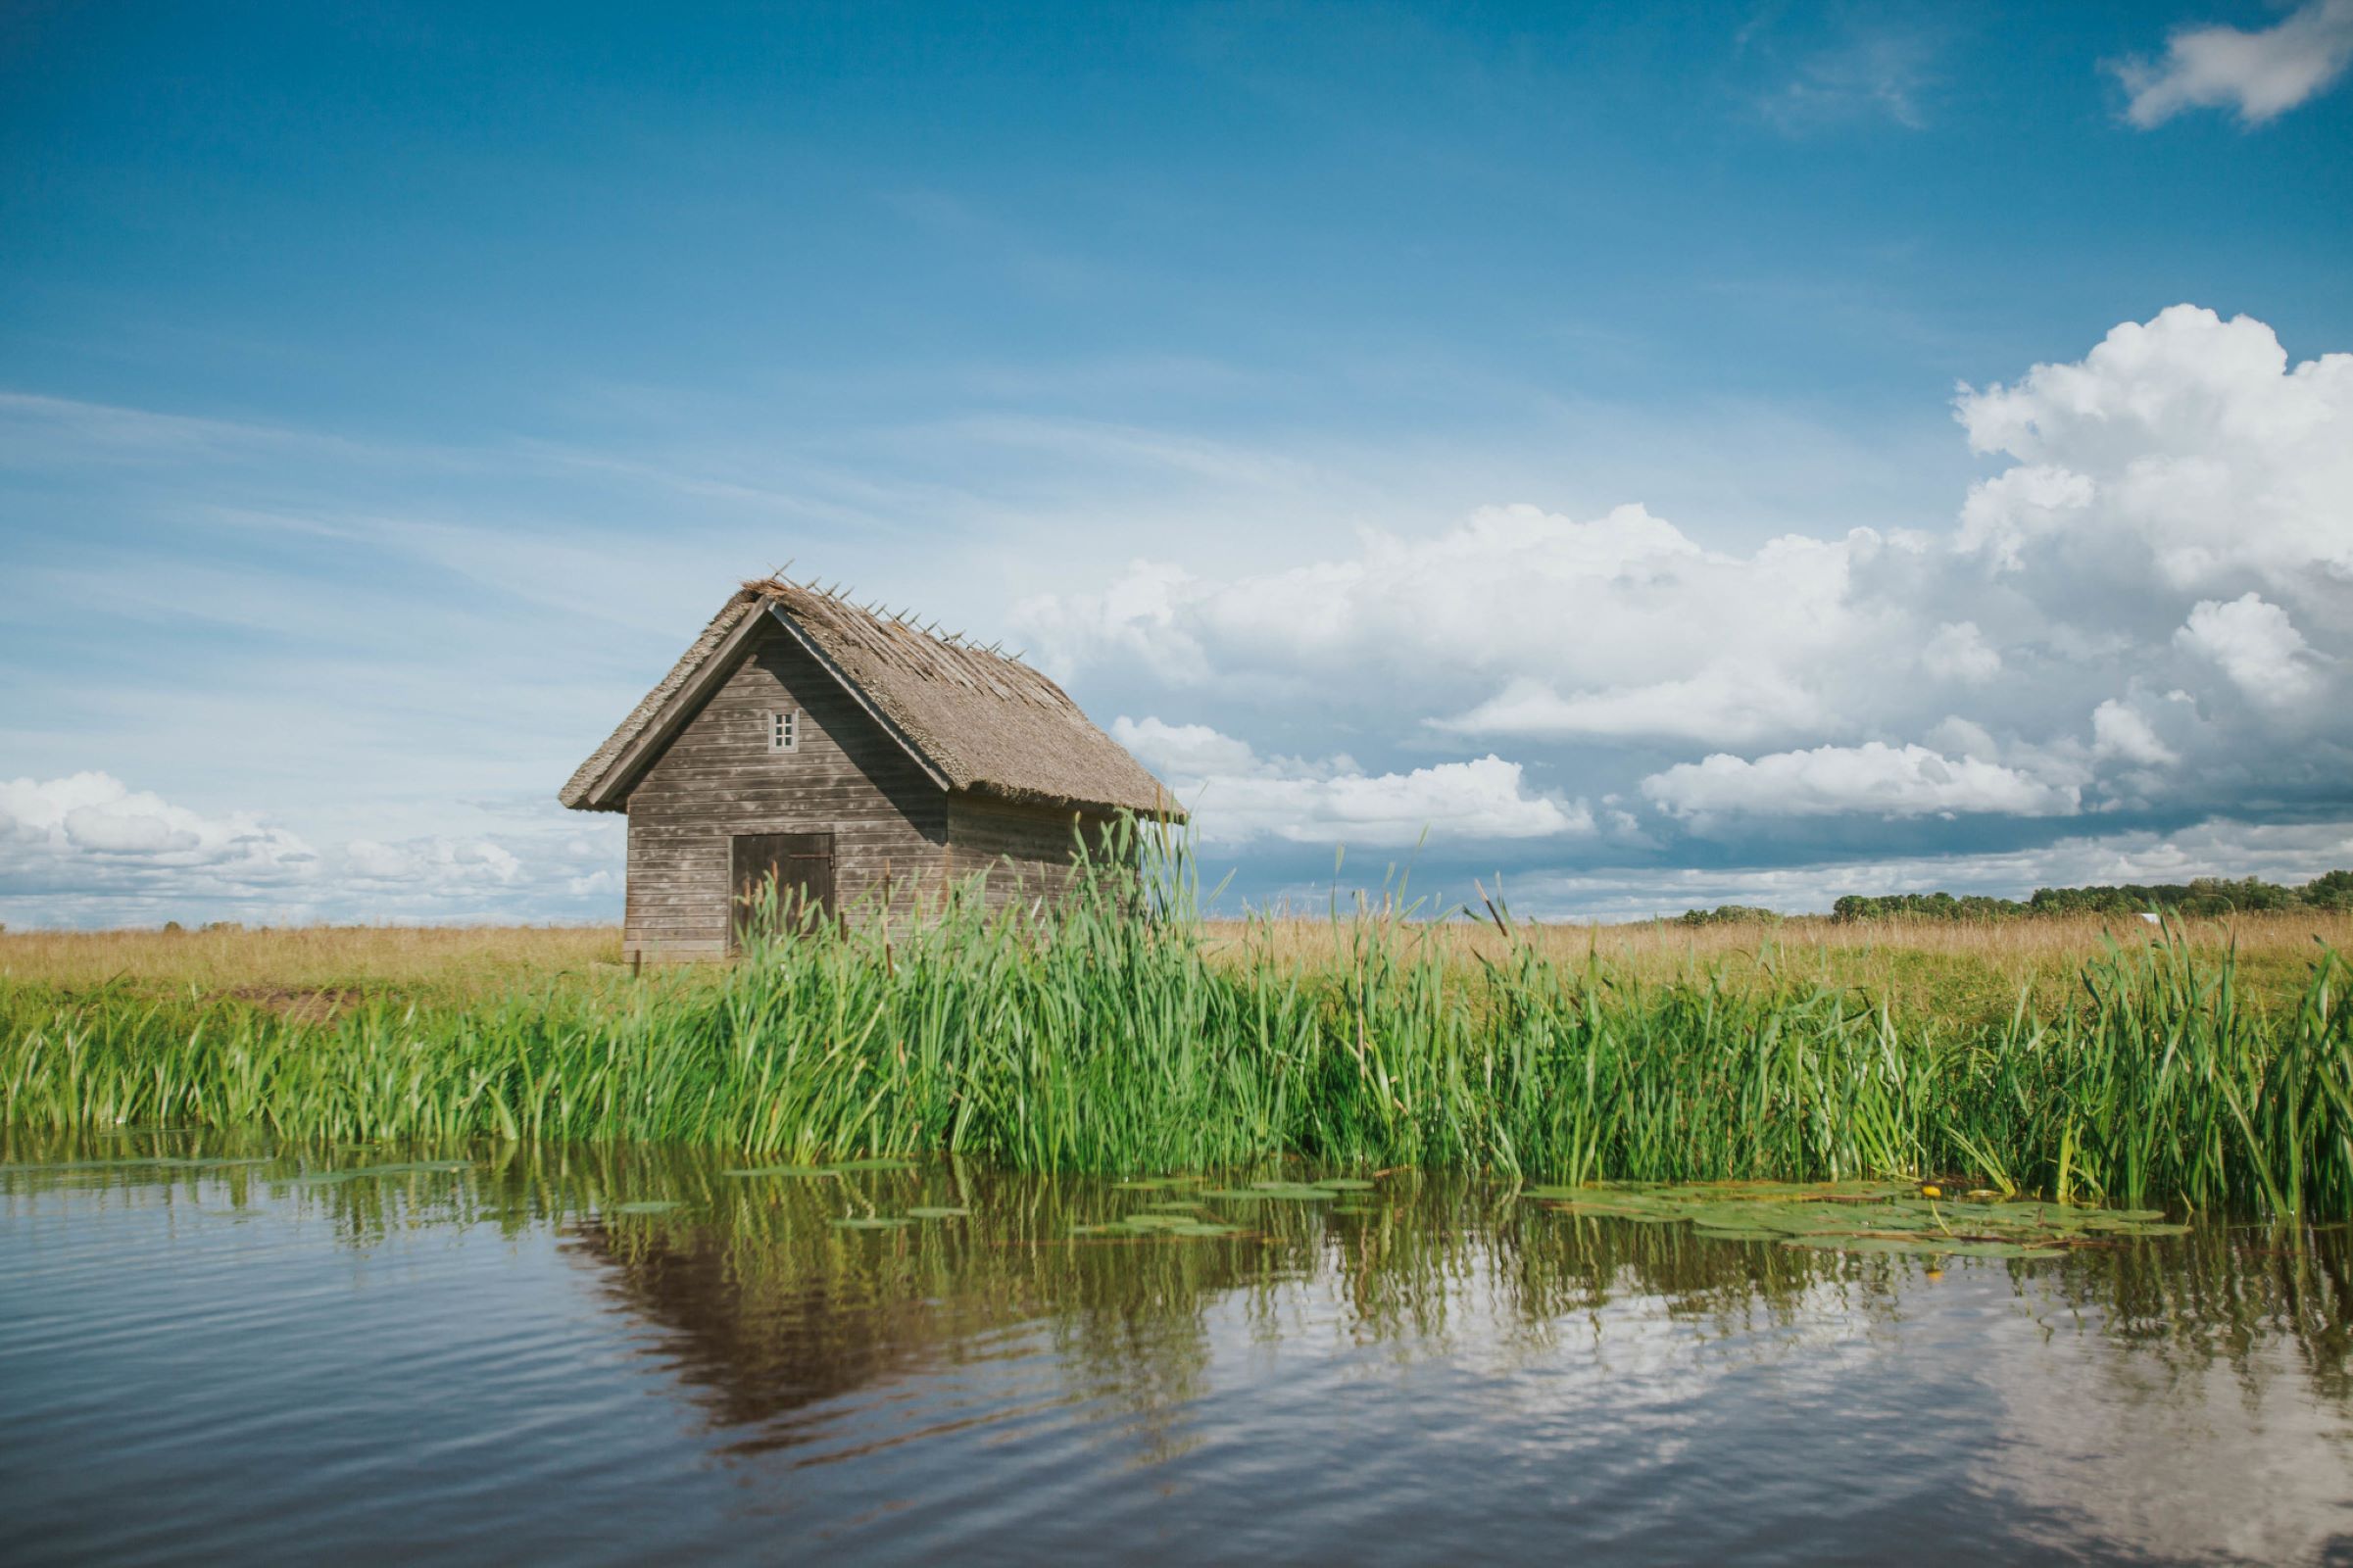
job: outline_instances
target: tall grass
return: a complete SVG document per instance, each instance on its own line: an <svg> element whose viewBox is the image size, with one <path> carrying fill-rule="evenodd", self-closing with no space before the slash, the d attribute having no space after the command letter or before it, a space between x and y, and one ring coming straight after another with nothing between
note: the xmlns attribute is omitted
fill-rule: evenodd
<svg viewBox="0 0 2353 1568"><path fill-rule="evenodd" d="M30 1126L235 1125L336 1141L467 1137L694 1142L794 1162L864 1152L956 1152L1027 1170L1211 1168L1293 1154L1348 1166L1470 1166L1556 1179L1817 1178L1938 1172L2053 1195L2353 1214L2353 1043L2342 959L2318 946L2294 1005L2252 1005L2240 992L2230 949L2194 949L2176 927L2085 961L2075 995L1993 1023L1946 1021L1795 972L1735 973L1724 963L1664 980L1518 932L1503 915L1469 963L1449 929L1363 912L1335 919L1321 954L1271 924L1204 941L1185 855L1146 841L1146 899L1125 876L1098 874L1062 908L993 914L965 888L929 921L762 939L730 970L596 988L546 988L442 1007L370 1001L327 1024L291 1020L230 1000L0 986L0 1119Z"/></svg>

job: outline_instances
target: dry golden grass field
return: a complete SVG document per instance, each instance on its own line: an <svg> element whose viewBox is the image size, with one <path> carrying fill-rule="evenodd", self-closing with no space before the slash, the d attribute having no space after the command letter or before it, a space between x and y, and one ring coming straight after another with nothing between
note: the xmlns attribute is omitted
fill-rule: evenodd
<svg viewBox="0 0 2353 1568"><path fill-rule="evenodd" d="M0 984L76 994L106 984L150 993L242 998L292 1015L325 1017L365 996L446 1004L557 984L625 983L618 929L610 926L321 927L0 933ZM1992 923L1857 922L1796 917L1774 925L1522 924L1516 934L1557 960L1581 963L1592 954L1614 975L1661 983L1719 974L1740 985L1788 981L1853 989L1908 1011L1959 1021L2008 1015L2024 991L2039 1011L2075 988L2081 965L2112 941L2132 947L2155 934L2139 920L2031 918ZM2353 953L2353 914L2307 911L2185 921L2184 934L2203 953L2236 944L2239 984L2259 1004L2300 995L2321 943ZM1212 922L1206 929L1211 951L1233 958L1254 950L1315 967L1343 967L1359 929L1348 921ZM1362 928L1388 941L1426 946L1466 968L1503 956L1506 940L1494 926L1464 921L1418 925L1373 919Z"/></svg>
<svg viewBox="0 0 2353 1568"><path fill-rule="evenodd" d="M1770 984L1774 979L1856 990L1914 1013L1960 1021L2007 1017L2026 992L2034 1008L2043 1011L2078 987L2082 965L2114 943L2129 948L2146 944L2159 933L2138 919L2038 917L1993 922L1869 921L1848 923L1801 916L1771 924L1522 924L1515 933L1559 962L1583 961L1590 953L1610 972L1657 984L1720 974L1735 983ZM2300 910L2181 922L2177 928L2202 956L2235 947L2238 981L2260 1004L2300 998L2323 946L2353 953L2353 913ZM1311 961L1336 962L1346 951L1347 929L1315 920L1256 927L1213 926L1218 944L1272 943L1278 953ZM1466 963L1502 956L1507 942L1494 926L1459 921L1403 930Z"/></svg>

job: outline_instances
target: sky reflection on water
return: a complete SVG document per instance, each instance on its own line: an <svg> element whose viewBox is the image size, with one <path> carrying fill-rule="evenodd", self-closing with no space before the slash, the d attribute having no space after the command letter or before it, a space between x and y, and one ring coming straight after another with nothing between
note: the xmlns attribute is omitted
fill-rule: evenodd
<svg viewBox="0 0 2353 1568"><path fill-rule="evenodd" d="M1849 1257L1542 1209L1493 1182L1393 1175L1363 1203L1257 1202L1237 1238L1149 1242L1072 1233L1170 1195L950 1167L744 1179L700 1152L579 1149L457 1151L470 1168L315 1180L362 1164L450 1158L451 1152L279 1153L146 1136L78 1144L0 1134L0 1504L18 1560L181 1561L209 1557L628 1561L689 1553L745 1561L818 1549L862 1560L1580 1558L1591 1561L2343 1560L2353 1548L2353 1384L2348 1384L2348 1233L2224 1225L2034 1263ZM969 1216L864 1231L832 1223L928 1204L969 1207ZM155 1153L265 1158L240 1166L57 1165ZM669 1213L614 1212L659 1198L682 1203Z"/></svg>

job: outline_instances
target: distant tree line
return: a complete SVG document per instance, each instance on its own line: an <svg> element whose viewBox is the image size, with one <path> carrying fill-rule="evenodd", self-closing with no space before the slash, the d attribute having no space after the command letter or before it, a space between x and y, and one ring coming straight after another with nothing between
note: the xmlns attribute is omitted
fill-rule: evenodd
<svg viewBox="0 0 2353 1568"><path fill-rule="evenodd" d="M2237 912L2309 909L2353 910L2353 870L2337 868L2296 887L2257 879L2199 878L2183 884L2132 884L2038 889L2026 901L1940 892L1877 896L1847 895L1835 901L1831 917L1841 922L1899 920L1981 922L2048 915L2133 915L2152 909L2194 916L2224 915ZM1751 906L1727 905L1711 909L1691 908L1668 922L1686 925L1769 924L1784 918L1773 910Z"/></svg>
<svg viewBox="0 0 2353 1568"><path fill-rule="evenodd" d="M1733 905L1724 905L1712 909L1689 909L1669 923L1688 925L1740 924L1773 924L1784 918L1779 912L1759 906Z"/></svg>
<svg viewBox="0 0 2353 1568"><path fill-rule="evenodd" d="M2131 915L2153 909L2197 917L2255 911L2314 909L2353 910L2353 870L2337 869L2297 887L2257 879L2199 878L2183 884L2132 884L2038 889L2025 902L1976 896L1958 897L1945 893L1840 897L1834 905L1833 917L1839 921L1904 919L1982 921L2039 915Z"/></svg>

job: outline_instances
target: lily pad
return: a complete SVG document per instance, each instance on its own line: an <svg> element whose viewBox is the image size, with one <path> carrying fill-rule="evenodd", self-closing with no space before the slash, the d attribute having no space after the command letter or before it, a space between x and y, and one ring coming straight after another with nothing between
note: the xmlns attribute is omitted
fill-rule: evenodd
<svg viewBox="0 0 2353 1568"><path fill-rule="evenodd" d="M952 1206L926 1206L910 1207L907 1212L910 1217L920 1219L939 1219L967 1216L970 1211L967 1207Z"/></svg>
<svg viewBox="0 0 2353 1568"><path fill-rule="evenodd" d="M1265 1198L1288 1200L1329 1200L1338 1196L1333 1190L1320 1186L1275 1181L1252 1183L1251 1191Z"/></svg>
<svg viewBox="0 0 2353 1568"><path fill-rule="evenodd" d="M2047 1246L2038 1247L2014 1243L1965 1242L1948 1245L1944 1250L1948 1255L1992 1258L2044 1258L2056 1256L2064 1249Z"/></svg>
<svg viewBox="0 0 2353 1568"><path fill-rule="evenodd" d="M1321 1179L1309 1185L1334 1192L1360 1192L1373 1190L1376 1184L1369 1180L1354 1178L1338 1177Z"/></svg>
<svg viewBox="0 0 2353 1568"><path fill-rule="evenodd" d="M1242 1229L1202 1217L1198 1213L1179 1213L1149 1210L1128 1215L1121 1219L1076 1226L1073 1235L1125 1237L1135 1239L1168 1238L1183 1239L1200 1239L1243 1234Z"/></svg>
<svg viewBox="0 0 2353 1568"><path fill-rule="evenodd" d="M2013 1198L1975 1201L1924 1198L1908 1183L1851 1181L1818 1184L1752 1182L1555 1186L1523 1189L1526 1196L1558 1212L1637 1223L1691 1223L1696 1233L1720 1239L1780 1240L1820 1250L1991 1257L2044 1256L2058 1250L2135 1236L2182 1234L2188 1228L2168 1226L2158 1210L2108 1209Z"/></svg>
<svg viewBox="0 0 2353 1568"><path fill-rule="evenodd" d="M613 1205L608 1211L619 1214L646 1215L671 1212L684 1206L680 1201L672 1200L644 1200Z"/></svg>
<svg viewBox="0 0 2353 1568"><path fill-rule="evenodd" d="M1636 1223L1680 1223L1684 1216L1675 1213L1639 1208L1594 1204L1562 1204L1561 1209L1566 1212L1614 1218Z"/></svg>

